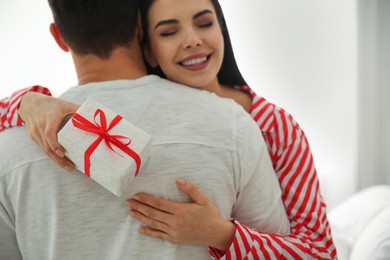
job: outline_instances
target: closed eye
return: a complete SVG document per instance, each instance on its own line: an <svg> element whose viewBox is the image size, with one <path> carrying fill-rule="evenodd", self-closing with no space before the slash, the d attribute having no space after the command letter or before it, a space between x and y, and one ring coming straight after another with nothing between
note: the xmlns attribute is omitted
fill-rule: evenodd
<svg viewBox="0 0 390 260"><path fill-rule="evenodd" d="M173 35L178 31L175 30L173 31L169 31L160 33L160 36L165 37L167 37Z"/></svg>
<svg viewBox="0 0 390 260"><path fill-rule="evenodd" d="M209 22L200 24L199 27L203 28L207 28L212 26L213 24L213 22L211 21Z"/></svg>

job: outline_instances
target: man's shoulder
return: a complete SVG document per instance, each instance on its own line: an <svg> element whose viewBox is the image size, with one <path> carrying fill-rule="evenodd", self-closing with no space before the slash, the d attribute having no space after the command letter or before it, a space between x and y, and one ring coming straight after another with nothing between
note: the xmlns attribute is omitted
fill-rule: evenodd
<svg viewBox="0 0 390 260"><path fill-rule="evenodd" d="M16 150L17 147L22 147L26 145L26 143L32 143L32 141L30 142L29 140L27 131L25 127L21 126L22 127L15 127L7 129L0 134L0 141L1 153L4 154L8 154L7 150ZM10 149L14 147L16 148L14 149Z"/></svg>
<svg viewBox="0 0 390 260"><path fill-rule="evenodd" d="M208 111L212 109L220 109L224 111L229 110L239 111L241 113L242 107L234 101L232 99L219 97L219 96L212 92L195 88L165 80L158 81L161 85L154 87L158 91L170 93L169 97L173 100L180 100L179 102L188 104L189 105L194 105L197 107L201 107L200 111Z"/></svg>
<svg viewBox="0 0 390 260"><path fill-rule="evenodd" d="M8 171L20 165L46 158L47 157L40 149L28 136L27 131L25 127L15 127L3 131L0 135L0 159L1 157L0 166L0 175L4 174Z"/></svg>

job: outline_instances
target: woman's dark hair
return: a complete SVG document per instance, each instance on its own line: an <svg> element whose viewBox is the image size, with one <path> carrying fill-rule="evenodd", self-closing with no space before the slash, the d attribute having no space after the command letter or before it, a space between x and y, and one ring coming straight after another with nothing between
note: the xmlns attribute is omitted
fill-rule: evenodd
<svg viewBox="0 0 390 260"><path fill-rule="evenodd" d="M225 20L222 9L220 5L218 0L210 0L215 8L217 17L221 28L224 40L224 55L221 68L217 76L220 84L231 87L237 85L247 85L246 81L245 81L240 72L235 59L233 50L230 38ZM140 0L140 10L144 35L142 42L143 48L149 48L148 22L148 12L151 5L153 4L154 0ZM160 67L154 68L150 67L146 62L147 69L149 74L155 74L160 76L164 78L166 77L162 71Z"/></svg>

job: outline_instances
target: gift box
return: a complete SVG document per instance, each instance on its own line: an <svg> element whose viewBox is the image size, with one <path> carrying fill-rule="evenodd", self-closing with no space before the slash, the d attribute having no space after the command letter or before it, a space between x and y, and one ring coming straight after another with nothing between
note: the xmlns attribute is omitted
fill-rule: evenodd
<svg viewBox="0 0 390 260"><path fill-rule="evenodd" d="M64 126L58 134L58 141L64 147L66 156L75 163L76 168L111 192L117 196L121 196L133 179L138 175L141 168L146 163L151 142L151 136L141 129L124 119L119 115L103 105L94 100L89 98L79 109Z"/></svg>

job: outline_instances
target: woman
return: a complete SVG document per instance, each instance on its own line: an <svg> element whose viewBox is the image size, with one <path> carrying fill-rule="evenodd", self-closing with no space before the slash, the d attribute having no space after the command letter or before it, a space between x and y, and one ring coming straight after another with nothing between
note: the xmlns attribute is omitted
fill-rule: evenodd
<svg viewBox="0 0 390 260"><path fill-rule="evenodd" d="M151 73L157 73L171 80L216 93L219 96L232 98L246 109L258 124L266 142L283 193L282 198L291 223L291 235L283 237L277 234L262 233L241 225L233 219L237 229L234 241L226 253L211 248L210 252L213 257L224 259L251 257L256 259L261 258L275 258L300 259L304 258L331 259L336 257L336 251L333 244L326 215L326 207L320 194L318 180L309 146L303 131L289 114L255 94L245 83L236 65L221 8L216 0L211 0L215 10L199 10L189 13L183 0L159 0L151 1L141 0L144 32L145 58L150 66ZM201 231L207 232L207 217L211 212L212 207L203 194L190 183L178 183L178 187L193 199L194 203L179 203L167 201L143 194L126 202L131 208L131 215L148 225L155 220L171 228L163 230L159 225L140 230L147 235L177 243L186 243L193 244L202 239ZM60 164L71 169L72 165L63 156L63 151L54 137L62 118L65 114L75 112L77 105L62 103L29 93L25 98L20 110L35 141L53 158ZM2 127L11 127L22 123L16 112L16 108L21 96L29 90L24 90L3 101L2 107L7 114L2 117ZM46 120L45 108L54 106L57 116L49 116ZM33 91L43 92L48 90L36 86ZM190 56L182 50L195 50ZM208 73L203 73L205 69L213 72L213 77ZM169 221L164 217L167 212L171 217ZM39 100L47 100L39 106ZM193 233L196 229L201 233ZM216 38L210 39L210 35Z"/></svg>

